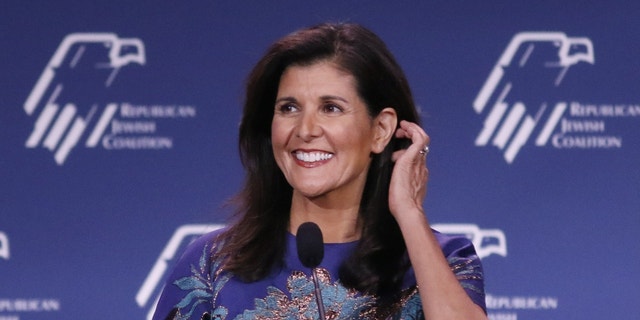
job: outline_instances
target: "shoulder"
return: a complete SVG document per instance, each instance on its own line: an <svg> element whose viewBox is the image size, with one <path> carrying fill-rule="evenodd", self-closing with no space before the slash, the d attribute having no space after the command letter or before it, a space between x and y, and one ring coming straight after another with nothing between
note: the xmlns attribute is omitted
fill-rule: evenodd
<svg viewBox="0 0 640 320"><path fill-rule="evenodd" d="M224 229L219 229L200 236L188 245L181 257L174 266L172 271L166 281L154 315L154 319L164 319L165 315L174 313L176 312L184 316L185 308L189 315L197 309L200 313L205 312L210 304L211 297L213 296L211 270L212 266L211 255L216 249L219 244L218 238L220 234L224 232ZM186 305L193 306L193 308L186 308Z"/></svg>
<svg viewBox="0 0 640 320"><path fill-rule="evenodd" d="M179 272L182 270L189 270L191 265L200 265L207 262L211 256L212 252L219 248L220 244L218 240L219 236L227 229L218 229L202 235L196 238L185 247L179 259L175 262L174 269L174 273Z"/></svg>
<svg viewBox="0 0 640 320"><path fill-rule="evenodd" d="M480 259L477 255L471 240L463 236L446 235L434 230L434 234L439 243L443 253L449 265L451 270L454 274L471 299L486 312L484 285L484 275L482 265Z"/></svg>
<svg viewBox="0 0 640 320"><path fill-rule="evenodd" d="M471 240L463 236L459 236L449 235L441 233L436 230L433 230L434 235L439 243L445 257L455 256L464 257L476 257L476 252Z"/></svg>
<svg viewBox="0 0 640 320"><path fill-rule="evenodd" d="M226 228L221 228L223 229L218 229L205 234L197 238L188 245L185 250L181 258L178 263L179 264L186 261L193 261L192 258L200 258L203 254L203 252L211 253L211 251L216 249L220 245L218 239L221 234L227 230Z"/></svg>

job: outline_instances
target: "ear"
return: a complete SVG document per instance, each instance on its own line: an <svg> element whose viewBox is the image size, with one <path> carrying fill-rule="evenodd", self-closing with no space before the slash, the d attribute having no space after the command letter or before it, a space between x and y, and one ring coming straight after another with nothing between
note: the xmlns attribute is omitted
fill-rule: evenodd
<svg viewBox="0 0 640 320"><path fill-rule="evenodd" d="M393 136L396 130L397 126L397 114L393 108L388 107L382 110L373 120L373 129L372 152L377 154L382 152Z"/></svg>

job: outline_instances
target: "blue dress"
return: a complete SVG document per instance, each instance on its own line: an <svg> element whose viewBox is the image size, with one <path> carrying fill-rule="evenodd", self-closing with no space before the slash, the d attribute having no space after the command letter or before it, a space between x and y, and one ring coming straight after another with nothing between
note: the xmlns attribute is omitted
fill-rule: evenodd
<svg viewBox="0 0 640 320"><path fill-rule="evenodd" d="M200 237L189 245L167 281L155 312L153 319L216 319L225 320L272 319L319 319L314 292L314 286L310 269L303 266L298 258L295 237L288 233L284 265L280 270L259 281L248 283L242 281L220 268L223 261L211 261L211 252L218 250L215 240L221 229ZM337 277L341 263L357 245L356 241L347 243L325 244L324 258L318 269L323 304L328 319L423 319L422 308L413 269L409 269L404 278L401 296L395 304L385 310L380 310L374 306L375 297L344 287ZM481 264L470 241L462 237L453 237L435 232L436 236L452 270L471 299L486 311L482 269Z"/></svg>

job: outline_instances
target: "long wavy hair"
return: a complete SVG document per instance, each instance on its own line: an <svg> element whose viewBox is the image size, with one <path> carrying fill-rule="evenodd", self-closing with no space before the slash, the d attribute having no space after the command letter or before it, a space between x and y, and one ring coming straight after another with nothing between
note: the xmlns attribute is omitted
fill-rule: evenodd
<svg viewBox="0 0 640 320"><path fill-rule="evenodd" d="M242 119L239 134L239 145L241 160L246 172L244 186L235 199L237 205L236 220L217 240L226 243L213 258L226 258L224 268L248 283L261 279L282 265L286 247L286 240L289 224L292 190L275 161L271 143L271 123L281 75L289 65L309 65L326 59L356 78L357 92L366 104L370 116L374 117L387 107L394 108L399 119L418 123L419 119L408 83L402 70L382 40L371 31L357 24L337 23L326 23L292 33L274 43L253 69L248 78ZM359 210L359 222L362 226L362 234L356 250L344 261L339 274L340 280L345 286L384 298L392 298L399 292L403 277L409 266L405 243L398 226L389 209L388 200L389 184L393 168L392 153L407 146L408 141L394 136L381 154L373 154Z"/></svg>

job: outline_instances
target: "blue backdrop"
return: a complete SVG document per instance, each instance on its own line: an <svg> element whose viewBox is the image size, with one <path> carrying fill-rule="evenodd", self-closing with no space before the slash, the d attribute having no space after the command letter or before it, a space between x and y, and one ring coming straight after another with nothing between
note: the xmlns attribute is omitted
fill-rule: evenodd
<svg viewBox="0 0 640 320"><path fill-rule="evenodd" d="M396 6L383 1L281 1L277 3L222 1L162 2L98 1L9 1L0 3L0 241L0 319L146 319L156 300L164 277L186 244L194 237L225 222L231 209L224 204L239 188L243 175L237 154L237 134L245 76L272 41L296 29L323 21L351 21L367 25L385 40L407 73L426 129L431 137L429 194L424 202L431 222L444 232L464 234L475 242L485 267L488 312L491 319L638 319L640 280L634 271L640 266L638 231L640 227L640 93L640 26L637 22L639 1L579 1L405 2Z"/></svg>

